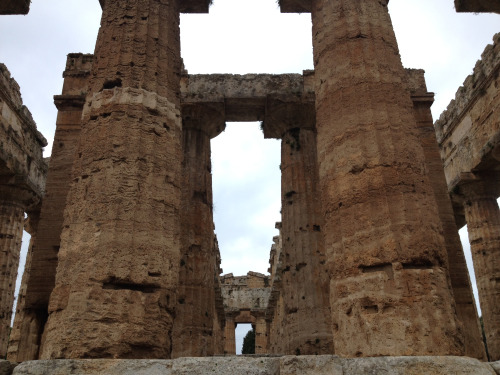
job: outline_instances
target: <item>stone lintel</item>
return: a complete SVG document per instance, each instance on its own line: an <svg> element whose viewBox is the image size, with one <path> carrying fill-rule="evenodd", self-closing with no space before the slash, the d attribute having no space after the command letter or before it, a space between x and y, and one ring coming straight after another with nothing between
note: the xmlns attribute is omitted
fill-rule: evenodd
<svg viewBox="0 0 500 375"><path fill-rule="evenodd" d="M219 102L224 102L225 108L225 121L263 121L266 116L267 97L271 95L288 96L295 101L314 100L314 88L312 83L313 75L310 71L305 71L303 75L297 74L283 74L279 75L265 74L249 74L243 75L221 74L199 75L184 75L181 81L181 100L183 107L188 103Z"/></svg>
<svg viewBox="0 0 500 375"><path fill-rule="evenodd" d="M0 15L12 15L19 14L24 15L28 14L30 7L31 0L3 0L0 4Z"/></svg>
<svg viewBox="0 0 500 375"><path fill-rule="evenodd" d="M279 0L280 9L281 13L310 13L311 11L311 0Z"/></svg>
<svg viewBox="0 0 500 375"><path fill-rule="evenodd" d="M457 12L472 12L476 13L483 12L492 13L490 12L496 13L500 13L500 2L497 0L455 0L455 7Z"/></svg>
<svg viewBox="0 0 500 375"><path fill-rule="evenodd" d="M180 3L180 13L209 13L209 8L213 0L181 0ZM107 0L99 0L102 9L104 9L105 4Z"/></svg>

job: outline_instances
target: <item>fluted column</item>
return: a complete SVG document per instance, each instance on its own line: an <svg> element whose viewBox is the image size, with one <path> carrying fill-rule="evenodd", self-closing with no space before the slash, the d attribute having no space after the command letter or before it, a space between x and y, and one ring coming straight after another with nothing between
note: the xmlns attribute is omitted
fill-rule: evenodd
<svg viewBox="0 0 500 375"><path fill-rule="evenodd" d="M82 129L75 168L76 174L68 194L55 285L49 304L49 315L42 344L41 358L169 358L171 354L171 336L175 311L180 255L180 220L182 137L179 96L180 59L178 0L125 0L107 2L103 12L86 102L82 118Z"/></svg>
<svg viewBox="0 0 500 375"><path fill-rule="evenodd" d="M218 112L212 108L194 108L184 108L182 112L184 149L182 205L181 254L176 318L173 333L173 357L211 356L215 354L214 327L214 319L216 312L215 278L219 269L217 262L217 255L214 241L213 205L210 140L225 128L223 105Z"/></svg>
<svg viewBox="0 0 500 375"><path fill-rule="evenodd" d="M419 139L423 147L427 168L442 226L448 258L451 284L456 305L458 319L462 324L466 356L486 360L486 354L483 342L475 300L473 293L464 253L457 227L444 173L443 165L440 155L430 108L433 102L433 93L427 93L424 79L423 88L423 93L412 95L415 117L419 134Z"/></svg>
<svg viewBox="0 0 500 375"><path fill-rule="evenodd" d="M319 212L319 203L316 146L316 134L313 126L287 129L282 137L281 160L282 223L283 255L281 290L284 306L283 326L287 339L283 348L285 354L297 354L307 355L331 353L333 349L328 294L329 283L327 279L324 249L322 238L322 221Z"/></svg>
<svg viewBox="0 0 500 375"><path fill-rule="evenodd" d="M324 222L325 245L330 273L332 323L336 354L344 356L417 355L460 355L464 353L461 333L458 327L448 271L447 254L431 186L425 170L425 158L419 142L408 89L387 7L387 1L363 0L312 0L313 41L315 72L317 147Z"/></svg>
<svg viewBox="0 0 500 375"><path fill-rule="evenodd" d="M14 293L19 263L19 257L21 246L24 222L24 205L16 200L6 199L4 191L0 190L0 284L0 358L4 358L6 354L10 331L10 327L14 297Z"/></svg>
<svg viewBox="0 0 500 375"><path fill-rule="evenodd" d="M224 354L236 354L235 331L236 326L234 320L234 318L230 317L226 317L226 322L224 330L225 334L224 335Z"/></svg>
<svg viewBox="0 0 500 375"><path fill-rule="evenodd" d="M27 220L25 220L24 229L31 235L28 250L26 257L25 265L17 300L16 311L14 323L10 335L7 356L8 360L15 362L21 362L18 358L26 357L30 359L36 359L38 352L38 345L39 341L36 335L40 335L39 327L25 321L26 316L25 305L26 307L27 281L29 278L35 244L37 241L39 221L40 221L40 206L29 211ZM30 332L29 328L35 328L35 332L21 337L23 331L20 329L23 325L28 326L23 333ZM28 336L32 340L25 340Z"/></svg>
<svg viewBox="0 0 500 375"><path fill-rule="evenodd" d="M67 58L62 95L55 96L55 103L58 110L56 129L45 188L45 193L41 208L39 230L36 237L32 236L22 281L20 295L8 350L8 360L15 362L19 362L38 359L40 346L45 324L47 320L50 295L54 287L61 233L63 228L63 215L70 184L72 180L72 165L76 154L81 125L81 117L85 98L82 93L86 91L88 77L93 59L91 55L71 54Z"/></svg>
<svg viewBox="0 0 500 375"><path fill-rule="evenodd" d="M500 361L500 238L500 213L494 186L498 183L485 179L460 186L460 192L465 196L464 207L478 291L490 361Z"/></svg>

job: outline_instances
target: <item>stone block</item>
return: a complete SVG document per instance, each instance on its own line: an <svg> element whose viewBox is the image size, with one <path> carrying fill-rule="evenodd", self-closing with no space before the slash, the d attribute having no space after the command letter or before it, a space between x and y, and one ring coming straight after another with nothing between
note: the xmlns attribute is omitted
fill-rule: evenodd
<svg viewBox="0 0 500 375"><path fill-rule="evenodd" d="M336 356L328 355L320 355L318 356L286 356L281 358L280 363L280 375L343 375L343 369Z"/></svg>
<svg viewBox="0 0 500 375"><path fill-rule="evenodd" d="M491 366L496 373L498 375L500 375L500 361L498 361L490 363Z"/></svg>
<svg viewBox="0 0 500 375"><path fill-rule="evenodd" d="M178 375L203 375L207 374L228 375L240 374L251 375L276 375L280 374L280 365L279 358L274 357L254 357L232 356L227 357L185 358L180 358L175 360L173 366L173 374Z"/></svg>
<svg viewBox="0 0 500 375"><path fill-rule="evenodd" d="M495 375L490 366L487 364L471 358L465 357L443 356L444 357L432 356L421 356L417 357L381 357L365 358L347 359L341 360L343 367L343 375L372 375L374 374L395 375Z"/></svg>
<svg viewBox="0 0 500 375"><path fill-rule="evenodd" d="M113 360L99 359L97 360L49 360L29 361L21 363L15 370L14 375L168 375L173 374L172 369L172 365L173 361L169 360Z"/></svg>

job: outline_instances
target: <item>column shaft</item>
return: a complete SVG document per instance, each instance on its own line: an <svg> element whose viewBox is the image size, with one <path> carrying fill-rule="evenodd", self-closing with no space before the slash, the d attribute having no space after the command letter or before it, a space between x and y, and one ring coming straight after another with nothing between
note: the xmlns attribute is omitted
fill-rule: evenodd
<svg viewBox="0 0 500 375"><path fill-rule="evenodd" d="M32 236L22 281L21 289L24 298L19 298L8 351L8 360L15 362L20 362L38 359L41 340L48 314L49 299L55 283L57 260L63 223L63 217L66 201L72 178L72 168L77 149L81 126L80 125L84 98L72 94L81 92L86 90L86 83L87 75L81 72L89 68L80 62L83 57L89 65L90 57L80 56L80 61L69 56L67 64L63 94L56 102L58 112L56 128L50 162L45 188L46 192L43 199L36 238ZM71 68L77 74L76 78L71 76Z"/></svg>
<svg viewBox="0 0 500 375"><path fill-rule="evenodd" d="M465 205L465 213L475 273L489 356L491 361L500 361L500 212L495 195L480 192L481 188L473 193L467 195Z"/></svg>
<svg viewBox="0 0 500 375"><path fill-rule="evenodd" d="M24 223L24 209L22 205L14 201L7 201L2 199L0 202L0 299L0 358L5 358L10 332L10 327L14 298L14 293L19 263L19 257L21 246Z"/></svg>
<svg viewBox="0 0 500 375"><path fill-rule="evenodd" d="M225 341L224 348L224 354L236 354L235 332L235 330L236 326L234 320L226 317L225 332L224 343Z"/></svg>
<svg viewBox="0 0 500 375"><path fill-rule="evenodd" d="M154 0L125 0L108 2L103 12L86 103L84 109L78 155L74 168L76 174L68 194L55 285L49 304L49 315L42 344L41 358L169 358L171 354L171 339L178 282L180 243L181 130L179 92L180 55L178 1Z"/></svg>
<svg viewBox="0 0 500 375"><path fill-rule="evenodd" d="M457 227L444 173L443 165L440 155L430 108L432 101L415 101L414 106L414 112L419 132L419 139L423 148L427 168L442 226L446 249L448 256L450 278L457 311L457 318L461 322L464 335L465 355L482 360L486 360L486 354L482 338L478 315L466 261Z"/></svg>
<svg viewBox="0 0 500 375"><path fill-rule="evenodd" d="M39 342L39 325L29 324L25 321L27 314L25 309L26 303L27 286L31 268L33 255L33 249L37 241L39 220L40 220L40 207L38 206L36 210L31 210L28 214L28 219L25 223L24 229L31 235L22 278L17 301L14 325L11 331L7 355L7 359L13 362L21 362L18 358L36 359L38 354ZM35 327L35 331L31 336L29 333ZM22 336L23 332L28 334ZM27 340L28 336L32 340ZM25 328L23 331L21 327Z"/></svg>
<svg viewBox="0 0 500 375"><path fill-rule="evenodd" d="M267 323L264 317L259 317L256 319L255 330L255 354L268 354L267 335Z"/></svg>
<svg viewBox="0 0 500 375"><path fill-rule="evenodd" d="M184 160L183 165L184 175L182 207L182 240L178 295L177 318L174 325L173 344L173 357L204 356L213 356L215 351L214 332L215 296L216 258L214 246L214 232L212 204L211 152L209 135L199 128L184 126Z"/></svg>
<svg viewBox="0 0 500 375"><path fill-rule="evenodd" d="M282 293L285 312L283 319L283 327L288 338L282 348L282 353L307 355L332 353L333 348L328 293L329 288L325 264L325 257L321 231L322 221L319 213L317 163L315 130L306 128L294 128L285 133L282 140L281 163L282 181L281 185L282 195L282 220L283 254Z"/></svg>
<svg viewBox="0 0 500 375"><path fill-rule="evenodd" d="M463 344L456 318L455 306L450 288L446 249L431 186L425 170L425 159L419 142L408 89L387 7L387 1L313 0L312 12L314 49L319 176L324 216L325 245L331 277L330 295L335 353L344 356L417 355L463 355Z"/></svg>

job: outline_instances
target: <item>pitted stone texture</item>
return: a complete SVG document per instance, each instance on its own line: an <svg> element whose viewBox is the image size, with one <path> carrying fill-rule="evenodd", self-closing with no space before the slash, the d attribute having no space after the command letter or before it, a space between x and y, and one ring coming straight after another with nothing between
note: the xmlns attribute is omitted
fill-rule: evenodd
<svg viewBox="0 0 500 375"><path fill-rule="evenodd" d="M15 370L14 375L168 375L172 374L172 361L166 360L108 360L96 359L94 360L49 360L29 361L21 363Z"/></svg>
<svg viewBox="0 0 500 375"><path fill-rule="evenodd" d="M230 356L228 357L196 358L180 358L175 360L172 367L173 371L173 375L203 375L207 374L228 375L240 374L251 375L279 375L279 358L256 357Z"/></svg>
<svg viewBox="0 0 500 375"><path fill-rule="evenodd" d="M234 356L226 357L196 358L182 358L174 360L48 360L24 362L15 368L13 375L204 375L208 374L225 375L402 375L496 375L493 367L498 368L498 363L490 364L466 357L387 357L344 359L326 355L322 356L251 357Z"/></svg>
<svg viewBox="0 0 500 375"><path fill-rule="evenodd" d="M182 156L180 105L180 74L179 1L122 0L108 2L104 8L88 90L77 157L74 166L74 178L69 191L64 220L55 286L49 302L49 316L45 329L40 358L169 358L171 354L171 341L179 273L180 249L181 171Z"/></svg>
<svg viewBox="0 0 500 375"><path fill-rule="evenodd" d="M421 355L459 355L463 353L463 343L450 285L447 255L440 221L426 167L424 153L419 141L406 75L402 66L397 44L387 7L387 1L312 0L312 13L315 74L317 146L322 210L324 217L325 246L330 277L330 295L335 353L344 356Z"/></svg>
<svg viewBox="0 0 500 375"><path fill-rule="evenodd" d="M370 358L348 359L342 359L341 362L343 366L343 375L370 375L374 374L395 375L491 375L495 375L493 371L489 365L480 361L466 357L442 357L431 356L427 357L382 357Z"/></svg>
<svg viewBox="0 0 500 375"><path fill-rule="evenodd" d="M280 375L344 375L342 365L337 356L327 355L320 355L318 356L286 356L281 358L280 363Z"/></svg>

